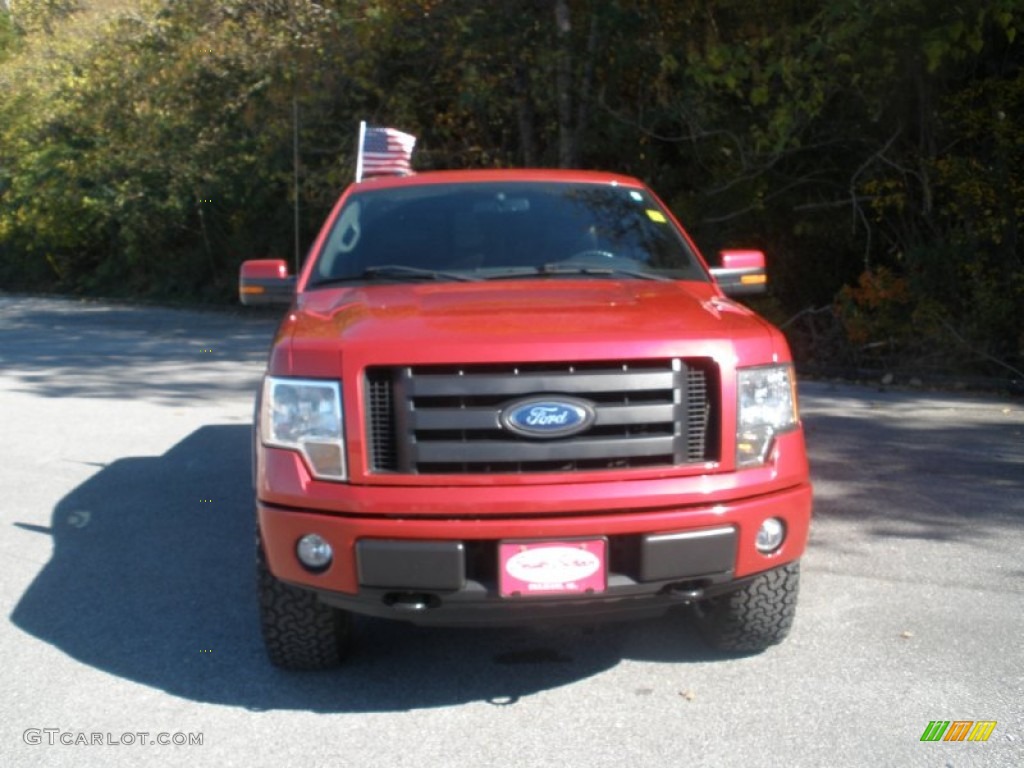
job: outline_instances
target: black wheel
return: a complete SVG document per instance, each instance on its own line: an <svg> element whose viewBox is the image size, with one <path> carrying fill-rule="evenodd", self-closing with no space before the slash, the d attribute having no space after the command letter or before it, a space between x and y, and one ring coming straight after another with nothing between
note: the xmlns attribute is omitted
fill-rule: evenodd
<svg viewBox="0 0 1024 768"><path fill-rule="evenodd" d="M338 666L347 654L350 644L352 619L348 612L331 607L319 601L314 593L291 586L276 579L268 568L262 546L257 542L257 574L262 634L266 650L271 662L278 667L294 670L316 670Z"/></svg>
<svg viewBox="0 0 1024 768"><path fill-rule="evenodd" d="M789 634L795 614L799 587L799 562L794 563L760 574L739 590L720 596L700 601L696 606L698 627L706 642L716 649L733 652L758 652L782 641Z"/></svg>

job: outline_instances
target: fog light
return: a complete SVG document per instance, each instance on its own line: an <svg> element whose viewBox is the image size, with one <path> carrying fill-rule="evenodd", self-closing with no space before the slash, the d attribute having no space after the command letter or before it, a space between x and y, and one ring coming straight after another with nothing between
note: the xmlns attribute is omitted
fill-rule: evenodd
<svg viewBox="0 0 1024 768"><path fill-rule="evenodd" d="M757 533L755 545L758 551L763 554L768 554L778 549L782 542L785 536L785 527L782 521L776 518L769 518L763 521Z"/></svg>
<svg viewBox="0 0 1024 768"><path fill-rule="evenodd" d="M296 549L297 557L304 566L313 571L321 571L327 568L333 558L333 551L329 543L317 534L307 534L299 540Z"/></svg>

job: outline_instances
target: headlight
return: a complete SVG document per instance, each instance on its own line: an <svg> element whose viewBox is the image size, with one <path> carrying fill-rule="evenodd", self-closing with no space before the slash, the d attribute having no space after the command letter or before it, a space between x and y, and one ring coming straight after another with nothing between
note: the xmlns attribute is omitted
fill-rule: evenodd
<svg viewBox="0 0 1024 768"><path fill-rule="evenodd" d="M763 464L769 454L775 435L795 428L798 423L798 417L795 376L791 365L785 364L742 369L738 370L738 393L736 461L738 467L749 467Z"/></svg>
<svg viewBox="0 0 1024 768"><path fill-rule="evenodd" d="M313 475L321 479L340 481L347 479L343 432L343 421L339 382L330 381L269 377L264 380L262 400L261 427L263 444L294 450L301 453Z"/></svg>

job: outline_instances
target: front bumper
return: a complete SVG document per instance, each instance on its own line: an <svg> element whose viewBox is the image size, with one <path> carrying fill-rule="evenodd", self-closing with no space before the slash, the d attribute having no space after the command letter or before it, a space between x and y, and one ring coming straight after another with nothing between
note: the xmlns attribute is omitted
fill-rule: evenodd
<svg viewBox="0 0 1024 768"><path fill-rule="evenodd" d="M628 615L656 615L680 603L732 590L753 575L798 560L806 546L811 509L811 486L806 482L780 491L721 503L690 504L652 509L491 518L371 516L304 511L258 503L258 520L270 570L280 580L318 592L323 601L354 612L429 624L481 624L514 623L547 617L606 618ZM553 540L607 537L609 550L607 588L604 592L577 596L504 598L498 591L497 548L501 540ZM298 561L294 548L300 537L313 532L329 541L336 555L328 569L311 574ZM759 554L754 545L760 523L771 516L784 521L787 535L781 547L769 555Z"/></svg>

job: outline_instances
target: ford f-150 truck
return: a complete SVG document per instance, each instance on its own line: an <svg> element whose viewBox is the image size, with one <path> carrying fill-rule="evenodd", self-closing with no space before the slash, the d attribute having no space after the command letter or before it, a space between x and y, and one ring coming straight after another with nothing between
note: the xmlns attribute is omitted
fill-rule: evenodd
<svg viewBox="0 0 1024 768"><path fill-rule="evenodd" d="M256 408L254 443L258 581L264 641L272 663L288 668L321 668L339 663L348 651L353 613L431 624L484 625L570 618L593 620L657 615L675 606L689 605L701 634L717 649L756 652L784 639L792 624L811 511L811 489L790 352L780 331L729 296L764 290L766 261L760 251L723 251L720 267L710 268L673 214L644 184L630 177L596 172L497 170L425 173L355 182L340 196L298 276L289 276L284 261L265 259L242 264L239 290L243 303L291 302L273 341Z"/></svg>

